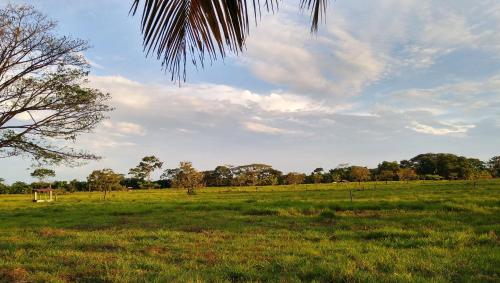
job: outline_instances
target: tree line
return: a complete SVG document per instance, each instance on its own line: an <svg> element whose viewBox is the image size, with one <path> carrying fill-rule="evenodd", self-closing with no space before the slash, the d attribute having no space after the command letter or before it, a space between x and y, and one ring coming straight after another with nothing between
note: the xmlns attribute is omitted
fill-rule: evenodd
<svg viewBox="0 0 500 283"><path fill-rule="evenodd" d="M55 176L55 170L43 168L36 169L30 175L38 180L30 184L22 182L16 182L9 186L3 183L0 177L0 193L29 193L33 188L49 187L70 192L83 191L103 191L105 195L110 190L141 189L177 188L185 188L189 194L194 194L197 187L249 186L288 185L346 182L431 180L471 180L495 178L500 177L500 156L493 157L487 161L444 153L427 153L418 155L408 160L396 161L383 161L375 168L345 164L341 164L331 169L317 168L308 174L297 172L284 173L266 164L251 164L238 166L224 165L218 166L212 170L199 171L194 168L191 162L182 161L177 168L170 168L164 169L159 180L152 180L152 174L156 171L162 169L164 164L160 159L154 156L146 156L126 174L117 173L110 169L96 170L90 173L86 180L58 181L47 182L47 179Z"/></svg>

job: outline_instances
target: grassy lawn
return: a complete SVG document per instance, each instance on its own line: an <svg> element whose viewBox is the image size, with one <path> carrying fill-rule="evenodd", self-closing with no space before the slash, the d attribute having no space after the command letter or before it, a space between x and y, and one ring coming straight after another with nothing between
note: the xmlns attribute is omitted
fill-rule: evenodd
<svg viewBox="0 0 500 283"><path fill-rule="evenodd" d="M189 196L183 191L165 190L114 192L108 200L102 202L100 193L79 193L60 195L55 203L31 203L29 195L0 195L0 281L11 282L141 282L202 281L217 282L256 281L293 282L306 281L363 282L372 281L395 282L472 282L500 282L500 180L480 182L476 189L466 182L433 182L342 184L297 186L229 188L210 188L199 190L197 195ZM348 197L352 188L353 202Z"/></svg>

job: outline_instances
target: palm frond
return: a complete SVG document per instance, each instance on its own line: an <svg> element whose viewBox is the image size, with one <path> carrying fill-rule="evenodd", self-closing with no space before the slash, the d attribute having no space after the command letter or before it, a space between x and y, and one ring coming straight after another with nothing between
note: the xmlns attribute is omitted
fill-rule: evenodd
<svg viewBox="0 0 500 283"><path fill-rule="evenodd" d="M143 3L141 23L144 49L148 57L153 52L162 65L172 76L172 80L186 80L186 61L189 53L193 64L203 66L207 55L210 61L217 59L217 55L224 59L226 52L240 53L243 49L249 29L249 16L251 8L256 22L261 15L261 5L268 11L276 11L280 0L266 0L262 3L258 0L134 0L130 12L135 15L141 3ZM313 32L317 30L319 20L324 13L327 0L301 0L301 8L311 10Z"/></svg>

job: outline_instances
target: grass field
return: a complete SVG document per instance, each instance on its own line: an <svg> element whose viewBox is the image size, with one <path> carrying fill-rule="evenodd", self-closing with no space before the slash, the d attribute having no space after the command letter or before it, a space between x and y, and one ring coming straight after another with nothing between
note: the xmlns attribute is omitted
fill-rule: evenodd
<svg viewBox="0 0 500 283"><path fill-rule="evenodd" d="M307 281L330 282L415 282L500 282L500 180L480 182L475 190L469 183L457 182L366 183L362 191L357 184L230 188L210 188L199 190L198 195L188 196L184 191L166 190L116 192L106 201L101 201L101 193L78 193L61 195L55 203L31 203L28 195L0 195L0 281L11 282L173 282L269 281L292 282ZM352 188L353 202L348 197Z"/></svg>

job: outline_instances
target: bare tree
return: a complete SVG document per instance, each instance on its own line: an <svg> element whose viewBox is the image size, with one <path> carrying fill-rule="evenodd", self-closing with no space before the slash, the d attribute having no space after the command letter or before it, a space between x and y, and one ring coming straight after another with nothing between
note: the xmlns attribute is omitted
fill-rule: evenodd
<svg viewBox="0 0 500 283"><path fill-rule="evenodd" d="M106 118L105 113L112 109L104 103L111 97L95 89L84 87L88 74L89 66L82 54L89 46L85 41L53 35L56 24L29 6L18 6L8 5L0 11L0 158L27 155L40 162L63 162L73 163L73 161L99 159L95 155L72 148L67 141L74 141L78 135L92 131L100 121Z"/></svg>

